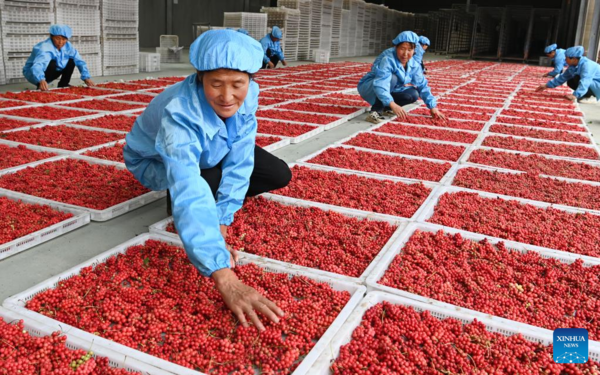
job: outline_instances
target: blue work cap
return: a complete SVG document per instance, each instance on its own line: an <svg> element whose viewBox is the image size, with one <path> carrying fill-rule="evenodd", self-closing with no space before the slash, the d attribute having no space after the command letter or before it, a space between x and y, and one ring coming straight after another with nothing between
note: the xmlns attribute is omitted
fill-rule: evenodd
<svg viewBox="0 0 600 375"><path fill-rule="evenodd" d="M575 46L567 49L565 53L566 57L573 58L580 58L583 56L584 52L584 47L582 46Z"/></svg>
<svg viewBox="0 0 600 375"><path fill-rule="evenodd" d="M232 30L220 29L222 30L210 30L203 33L193 42L190 48L190 63L199 71L209 71L223 68L241 71L253 74L257 72L261 67L264 54L261 44L257 41L242 34L242 33Z"/></svg>
<svg viewBox="0 0 600 375"><path fill-rule="evenodd" d="M249 34L248 30L247 30L243 28L239 28L238 30L237 28L237 32L241 33L245 35L249 35Z"/></svg>
<svg viewBox="0 0 600 375"><path fill-rule="evenodd" d="M393 44L397 46L401 43L406 42L412 43L415 44L419 42L419 38L417 34L411 31L403 31L402 33L398 34L398 36L393 40Z"/></svg>
<svg viewBox="0 0 600 375"><path fill-rule="evenodd" d="M423 36L420 36L419 38L419 42L421 45L425 45L430 46L430 41L427 37Z"/></svg>
<svg viewBox="0 0 600 375"><path fill-rule="evenodd" d="M49 31L50 34L56 36L62 36L68 39L70 39L72 35L72 30L69 26L65 25L55 24L50 26Z"/></svg>
<svg viewBox="0 0 600 375"><path fill-rule="evenodd" d="M273 26L271 33L272 37L280 39L282 38L282 33L281 29L277 26Z"/></svg>
<svg viewBox="0 0 600 375"><path fill-rule="evenodd" d="M552 44L548 46L544 49L544 53L546 54L549 54L557 49L557 44Z"/></svg>

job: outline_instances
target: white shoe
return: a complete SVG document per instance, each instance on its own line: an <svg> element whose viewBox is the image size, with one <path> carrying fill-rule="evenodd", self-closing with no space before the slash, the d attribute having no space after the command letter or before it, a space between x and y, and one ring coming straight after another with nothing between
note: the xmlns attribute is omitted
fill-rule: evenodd
<svg viewBox="0 0 600 375"><path fill-rule="evenodd" d="M367 117L366 116L366 121L374 124L378 124L384 121L384 119L378 112L374 111L372 113L371 111Z"/></svg>
<svg viewBox="0 0 600 375"><path fill-rule="evenodd" d="M579 103L584 104L597 104L598 102L597 98L593 96L579 100Z"/></svg>

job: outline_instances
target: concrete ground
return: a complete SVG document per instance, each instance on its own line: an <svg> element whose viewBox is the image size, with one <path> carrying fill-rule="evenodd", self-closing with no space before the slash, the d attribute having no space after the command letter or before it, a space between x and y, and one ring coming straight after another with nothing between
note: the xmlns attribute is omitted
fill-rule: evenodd
<svg viewBox="0 0 600 375"><path fill-rule="evenodd" d="M167 217L165 198L106 222L100 223L94 222L67 234L8 258L0 261L0 302L10 296L23 291L51 277L92 258L140 234L148 232L149 226ZM288 162L293 162L357 131L369 128L370 124L364 121L364 114L344 125L323 133L304 142L275 151L274 154ZM122 79L126 80L190 74L194 71L188 63L163 64L161 73L144 73L121 76L102 77L92 78L97 83ZM600 142L600 105L588 105L580 105L586 116L590 129L595 135L596 142ZM17 91L33 87L29 84L13 84L0 87L0 92ZM374 56L332 60L339 61L373 62ZM436 60L444 57L426 55L427 60ZM299 65L304 63L298 62L289 65Z"/></svg>

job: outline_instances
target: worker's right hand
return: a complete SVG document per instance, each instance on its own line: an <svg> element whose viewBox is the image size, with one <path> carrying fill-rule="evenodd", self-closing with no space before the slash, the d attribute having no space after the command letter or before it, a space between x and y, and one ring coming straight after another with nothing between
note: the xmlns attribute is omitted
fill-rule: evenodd
<svg viewBox="0 0 600 375"><path fill-rule="evenodd" d="M547 87L545 84L543 85L541 85L537 87L535 91L538 92L544 91Z"/></svg>
<svg viewBox="0 0 600 375"><path fill-rule="evenodd" d="M399 105L394 102L391 102L390 105L391 110L397 115L398 119L402 120L406 120L407 116L408 116L405 110Z"/></svg>
<svg viewBox="0 0 600 375"><path fill-rule="evenodd" d="M221 294L226 305L234 314L244 327L249 327L248 318L259 331L264 331L265 329L255 310L259 311L270 320L275 323L279 323L279 318L284 316L284 312L274 303L263 296L253 288L246 285L238 279L237 275L230 268L226 268L213 272L212 277L218 290Z"/></svg>
<svg viewBox="0 0 600 375"><path fill-rule="evenodd" d="M273 68L276 66L270 61L268 63L268 68L272 69Z"/></svg>
<svg viewBox="0 0 600 375"><path fill-rule="evenodd" d="M39 89L42 91L47 91L49 90L48 83L47 84L46 80L41 80L39 83Z"/></svg>

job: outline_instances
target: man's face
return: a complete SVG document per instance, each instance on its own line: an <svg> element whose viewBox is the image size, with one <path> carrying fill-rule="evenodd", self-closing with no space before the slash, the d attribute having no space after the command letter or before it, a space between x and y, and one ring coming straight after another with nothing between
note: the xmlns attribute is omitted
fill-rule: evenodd
<svg viewBox="0 0 600 375"><path fill-rule="evenodd" d="M566 61L569 66L577 66L579 62L580 59L578 58L572 57L574 58L566 57Z"/></svg>
<svg viewBox="0 0 600 375"><path fill-rule="evenodd" d="M547 54L547 57L551 58L551 59L555 57L556 53L555 49L554 51L551 52Z"/></svg>
<svg viewBox="0 0 600 375"><path fill-rule="evenodd" d="M425 50L427 50L429 46L427 45L422 45L423 50L427 51Z"/></svg>
<svg viewBox="0 0 600 375"><path fill-rule="evenodd" d="M281 39L277 38L276 38L272 36L271 36L271 40L274 42L277 42Z"/></svg>
<svg viewBox="0 0 600 375"><path fill-rule="evenodd" d="M51 39L55 47L59 50L63 48L64 46L68 41L68 40L66 37L57 35L51 35Z"/></svg>

